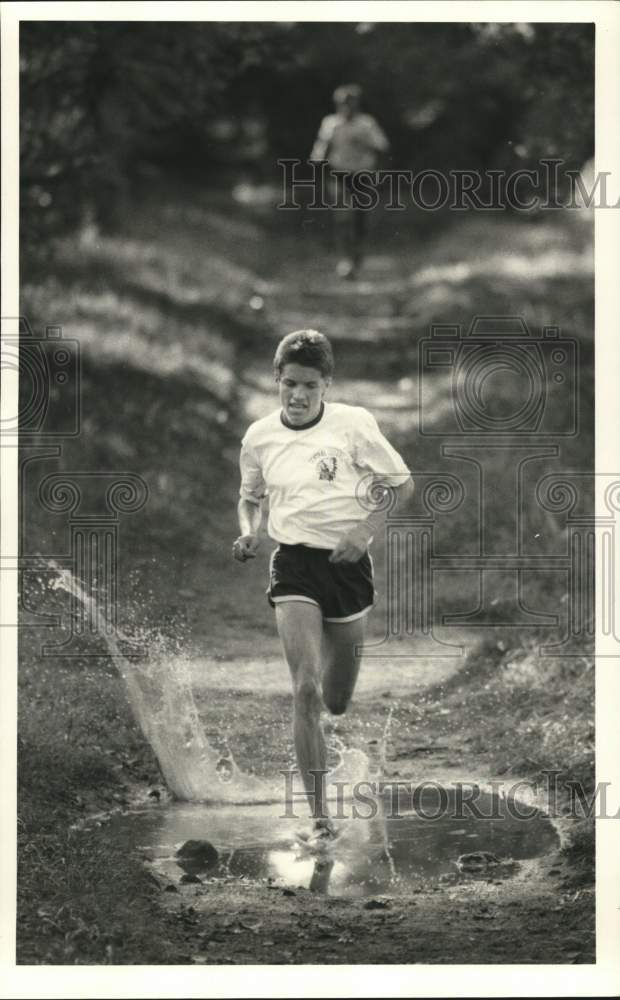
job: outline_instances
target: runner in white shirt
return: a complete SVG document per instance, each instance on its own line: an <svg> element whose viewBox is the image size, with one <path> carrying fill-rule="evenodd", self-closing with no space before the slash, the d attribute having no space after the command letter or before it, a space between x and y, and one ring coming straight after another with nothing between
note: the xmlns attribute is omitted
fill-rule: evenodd
<svg viewBox="0 0 620 1000"><path fill-rule="evenodd" d="M277 626L292 677L294 697L294 737L298 764L314 814L317 836L329 836L334 833L323 793L327 754L319 719L323 704L334 714L344 713L352 696L361 663L355 649L363 643L365 617L374 603L372 564L367 550L373 536L384 524L385 512L368 503L368 486L378 482L393 490L398 505L413 494L413 481L402 458L382 435L373 416L365 408L323 401L333 375L333 355L328 339L316 331L304 330L291 333L280 342L273 362L282 407L250 426L243 439L240 458L241 478L239 509L240 536L233 545L233 556L243 563L257 554L263 499L269 498L268 534L279 544L271 558L268 597L275 609Z"/></svg>
<svg viewBox="0 0 620 1000"><path fill-rule="evenodd" d="M340 234L342 247L345 255L338 263L337 270L342 278L355 278L363 260L368 214L364 209L354 207L352 203L352 177L360 171L376 171L381 156L387 153L389 146L388 139L374 117L359 110L362 94L361 88L353 83L338 87L334 92L333 97L336 111L323 118L310 155L310 160L327 160L330 168L331 197L337 206L332 213L336 233Z"/></svg>

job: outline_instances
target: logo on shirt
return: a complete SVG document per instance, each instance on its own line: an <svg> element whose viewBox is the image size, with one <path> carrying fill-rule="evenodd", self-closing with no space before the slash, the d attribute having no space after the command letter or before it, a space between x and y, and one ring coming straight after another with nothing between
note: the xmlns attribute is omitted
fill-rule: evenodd
<svg viewBox="0 0 620 1000"><path fill-rule="evenodd" d="M319 473L319 480L332 481L336 478L336 474L338 466L336 457L333 456L320 460L318 467Z"/></svg>
<svg viewBox="0 0 620 1000"><path fill-rule="evenodd" d="M320 448L310 456L309 461L314 468L318 481L326 483L334 483L339 473L342 473L343 466L346 470L347 458L346 454L341 448L329 447Z"/></svg>

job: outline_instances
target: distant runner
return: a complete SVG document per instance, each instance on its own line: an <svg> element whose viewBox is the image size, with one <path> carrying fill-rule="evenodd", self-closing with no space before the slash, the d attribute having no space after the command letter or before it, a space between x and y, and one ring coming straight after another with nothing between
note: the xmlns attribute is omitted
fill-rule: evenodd
<svg viewBox="0 0 620 1000"><path fill-rule="evenodd" d="M386 515L382 510L369 513L358 497L367 493L363 486L375 482L394 490L397 507L411 498L414 486L407 465L381 433L373 416L363 407L324 402L335 368L329 339L315 330L301 330L288 334L279 344L273 361L281 407L251 425L243 438L240 457L241 483L238 511L241 534L233 544L233 557L242 562L255 557L258 548L263 498L269 497L268 534L279 544L271 557L268 601L275 609L277 627L292 677L294 700L294 738L298 765L312 809L314 835L318 840L335 835L325 799L326 749L319 717L324 704L332 714L344 714L352 696L361 664L357 649L363 643L365 619L375 600L372 563L368 548L374 534L383 527Z"/></svg>
<svg viewBox="0 0 620 1000"><path fill-rule="evenodd" d="M331 170L347 172L344 176L332 176L333 190L331 197L334 204L351 203L351 175L361 170L372 171L377 169L380 155L386 153L389 147L388 140L374 117L360 111L362 92L360 87L354 84L339 86L333 95L336 111L323 119L310 156L310 160L327 160ZM362 264L367 223L366 212L360 208L349 207L347 210L334 208L335 218L340 221L339 228L345 255L338 264L337 270L341 277L354 278Z"/></svg>

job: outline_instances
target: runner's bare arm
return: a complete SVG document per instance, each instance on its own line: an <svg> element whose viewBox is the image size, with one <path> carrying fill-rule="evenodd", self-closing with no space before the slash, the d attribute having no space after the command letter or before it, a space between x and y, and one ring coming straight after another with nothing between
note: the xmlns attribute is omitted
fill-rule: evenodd
<svg viewBox="0 0 620 1000"><path fill-rule="evenodd" d="M233 557L242 562L255 557L260 543L259 532L262 516L262 506L260 501L251 501L242 497L238 505L238 517L241 534L233 544Z"/></svg>
<svg viewBox="0 0 620 1000"><path fill-rule="evenodd" d="M328 115L323 120L309 156L309 161L321 161L328 158L331 143L336 124L336 119L334 115Z"/></svg>
<svg viewBox="0 0 620 1000"><path fill-rule="evenodd" d="M368 129L367 140L370 146L378 152L387 152L389 148L389 142L385 134L374 118L369 117L368 122Z"/></svg>
<svg viewBox="0 0 620 1000"><path fill-rule="evenodd" d="M381 509L382 505L378 504L378 509L369 513L367 517L348 532L341 538L329 557L329 561L334 563L343 562L357 562L367 550L370 539L381 531L384 527L388 512L393 513L403 508L412 498L414 491L414 483L410 476L397 486L382 483L378 479L374 486L374 490L380 490L382 484L395 495L395 504L386 505L385 509Z"/></svg>

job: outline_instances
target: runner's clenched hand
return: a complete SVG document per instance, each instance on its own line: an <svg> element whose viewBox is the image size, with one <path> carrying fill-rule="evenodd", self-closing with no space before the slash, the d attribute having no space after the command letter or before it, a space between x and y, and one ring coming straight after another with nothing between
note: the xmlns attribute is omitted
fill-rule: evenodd
<svg viewBox="0 0 620 1000"><path fill-rule="evenodd" d="M250 534L238 537L233 544L232 550L234 558L243 563L249 559L255 558L257 550L259 546L259 539L257 535Z"/></svg>

